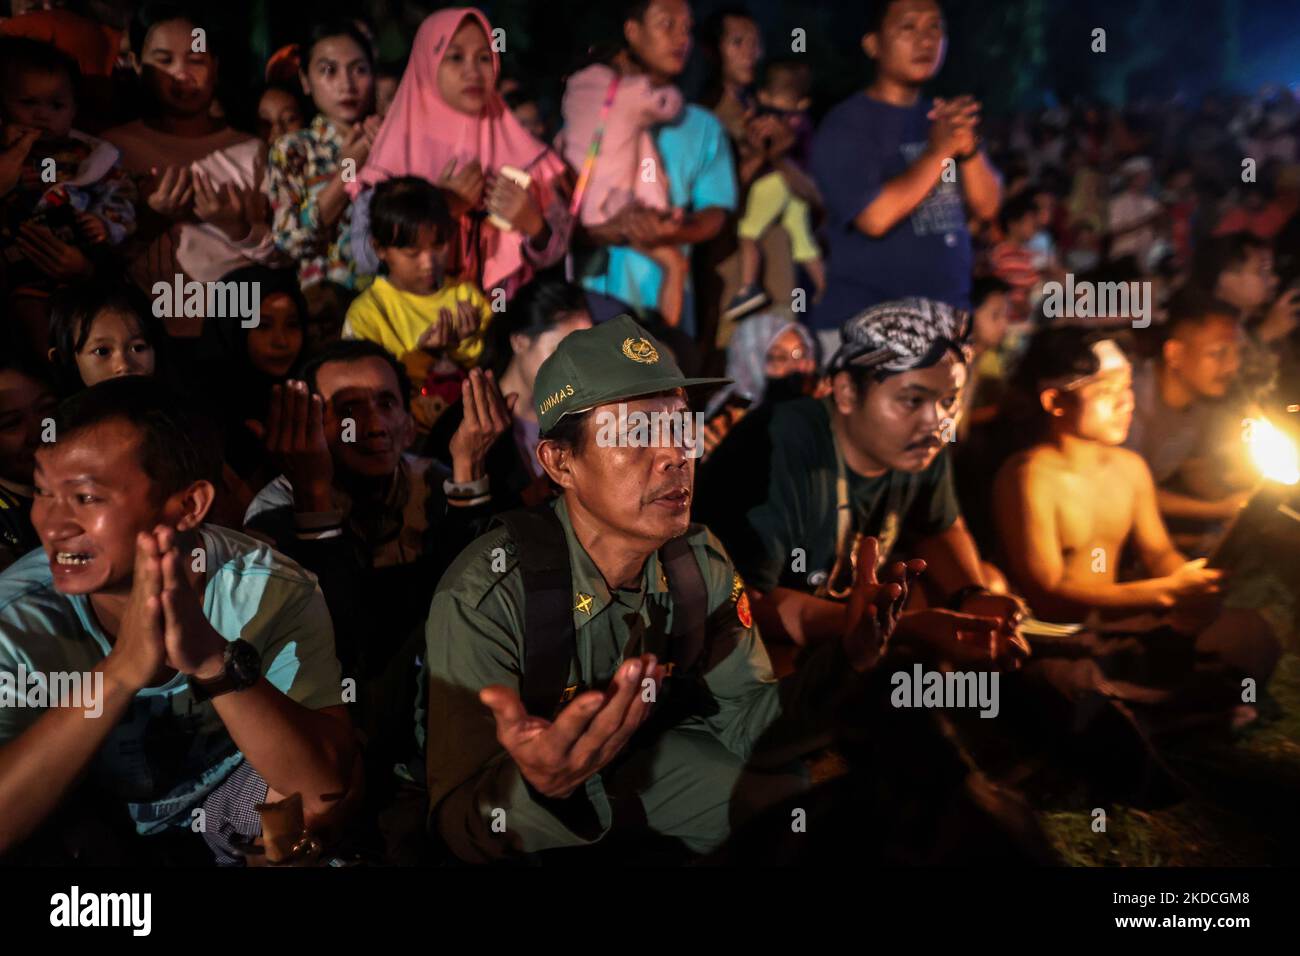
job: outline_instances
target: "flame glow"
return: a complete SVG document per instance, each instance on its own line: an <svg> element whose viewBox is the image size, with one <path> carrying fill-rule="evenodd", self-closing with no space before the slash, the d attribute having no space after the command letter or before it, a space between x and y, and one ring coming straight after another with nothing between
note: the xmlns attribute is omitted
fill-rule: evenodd
<svg viewBox="0 0 1300 956"><path fill-rule="evenodd" d="M1265 418L1245 419L1245 439L1256 467L1266 479L1286 485L1293 485L1300 481L1300 455L1294 442Z"/></svg>

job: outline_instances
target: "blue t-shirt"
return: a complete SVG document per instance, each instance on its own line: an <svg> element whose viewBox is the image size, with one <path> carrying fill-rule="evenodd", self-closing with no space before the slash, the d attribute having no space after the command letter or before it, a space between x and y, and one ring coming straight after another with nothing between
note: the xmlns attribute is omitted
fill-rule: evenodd
<svg viewBox="0 0 1300 956"><path fill-rule="evenodd" d="M972 262L971 244L959 182L939 182L915 210L881 238L871 238L857 228L853 220L877 197L885 184L908 169L928 145L930 101L920 100L910 108L889 105L860 92L835 107L822 121L813 140L811 168L827 209L827 288L822 300L811 312L810 325L817 330L836 329L866 308L879 303L909 296L926 297L968 309Z"/></svg>
<svg viewBox="0 0 1300 956"><path fill-rule="evenodd" d="M202 610L214 629L228 640L242 638L260 651L265 679L290 698L311 710L342 704L340 667L336 659L330 617L315 577L262 542L231 530L210 525L200 528L208 571ZM100 789L125 801L140 834L156 833L171 825L190 825L190 812L244 760L211 702L196 702L183 675L177 674L169 683L141 690L91 763L90 778ZM45 551L37 548L0 574L0 674L11 675L7 682L12 689L22 674L41 673L48 685L55 674L88 673L108 655L112 646L96 621L87 595L61 595L54 587ZM44 713L28 679L25 698L38 706L16 706L12 691L0 696L0 744L15 739Z"/></svg>
<svg viewBox="0 0 1300 956"><path fill-rule="evenodd" d="M734 210L737 202L737 186L731 150L724 128L710 111L689 103L675 121L657 128L655 137L664 173L667 177L671 204L690 212L713 207ZM582 279L585 288L622 300L637 310L657 309L663 271L651 259L628 247L607 247L608 261L602 273ZM692 291L688 281L682 316L682 330L691 335L695 333ZM682 252L689 254L690 246L682 246Z"/></svg>

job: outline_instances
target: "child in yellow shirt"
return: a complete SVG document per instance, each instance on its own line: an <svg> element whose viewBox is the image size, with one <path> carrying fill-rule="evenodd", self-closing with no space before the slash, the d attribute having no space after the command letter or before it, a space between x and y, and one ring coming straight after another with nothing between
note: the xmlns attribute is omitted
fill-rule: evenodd
<svg viewBox="0 0 1300 956"><path fill-rule="evenodd" d="M366 339L382 345L402 361L413 384L412 411L420 430L427 430L450 402L460 395L460 382L478 361L484 349L484 337L493 314L487 298L474 283L450 281L446 274L447 255L454 226L443 192L422 177L406 176L388 180L376 186L371 205L371 240L382 267L382 274L350 304L342 337Z"/></svg>

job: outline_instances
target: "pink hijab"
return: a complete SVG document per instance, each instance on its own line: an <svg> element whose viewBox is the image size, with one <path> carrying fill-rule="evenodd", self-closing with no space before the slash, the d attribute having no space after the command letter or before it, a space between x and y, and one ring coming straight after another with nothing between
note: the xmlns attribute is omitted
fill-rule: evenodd
<svg viewBox="0 0 1300 956"><path fill-rule="evenodd" d="M501 68L498 53L492 50L492 89L479 116L469 116L448 106L438 91L437 72L452 38L467 17L476 20L490 41L492 31L489 21L478 9L465 7L441 10L427 17L417 31L410 57L389 111L359 177L346 188L354 199L362 190L395 176L416 175L435 182L453 156L458 167L476 157L485 172L497 171L506 164L531 172L535 184L548 182L564 170L562 162L552 154L542 168L531 168L548 154L548 148L526 131L510 112L494 87ZM492 289L524 264L521 248L524 238L519 232L502 232L483 219L479 241L484 289Z"/></svg>

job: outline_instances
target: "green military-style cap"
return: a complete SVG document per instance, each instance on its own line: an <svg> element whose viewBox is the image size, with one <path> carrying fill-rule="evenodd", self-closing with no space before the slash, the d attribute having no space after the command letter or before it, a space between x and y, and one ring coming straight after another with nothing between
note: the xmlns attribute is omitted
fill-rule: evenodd
<svg viewBox="0 0 1300 956"><path fill-rule="evenodd" d="M727 378L686 378L670 352L629 316L622 315L588 329L572 332L561 341L556 350L538 369L533 392L540 433L544 437L565 416L612 402L648 395L681 387L729 383Z"/></svg>

